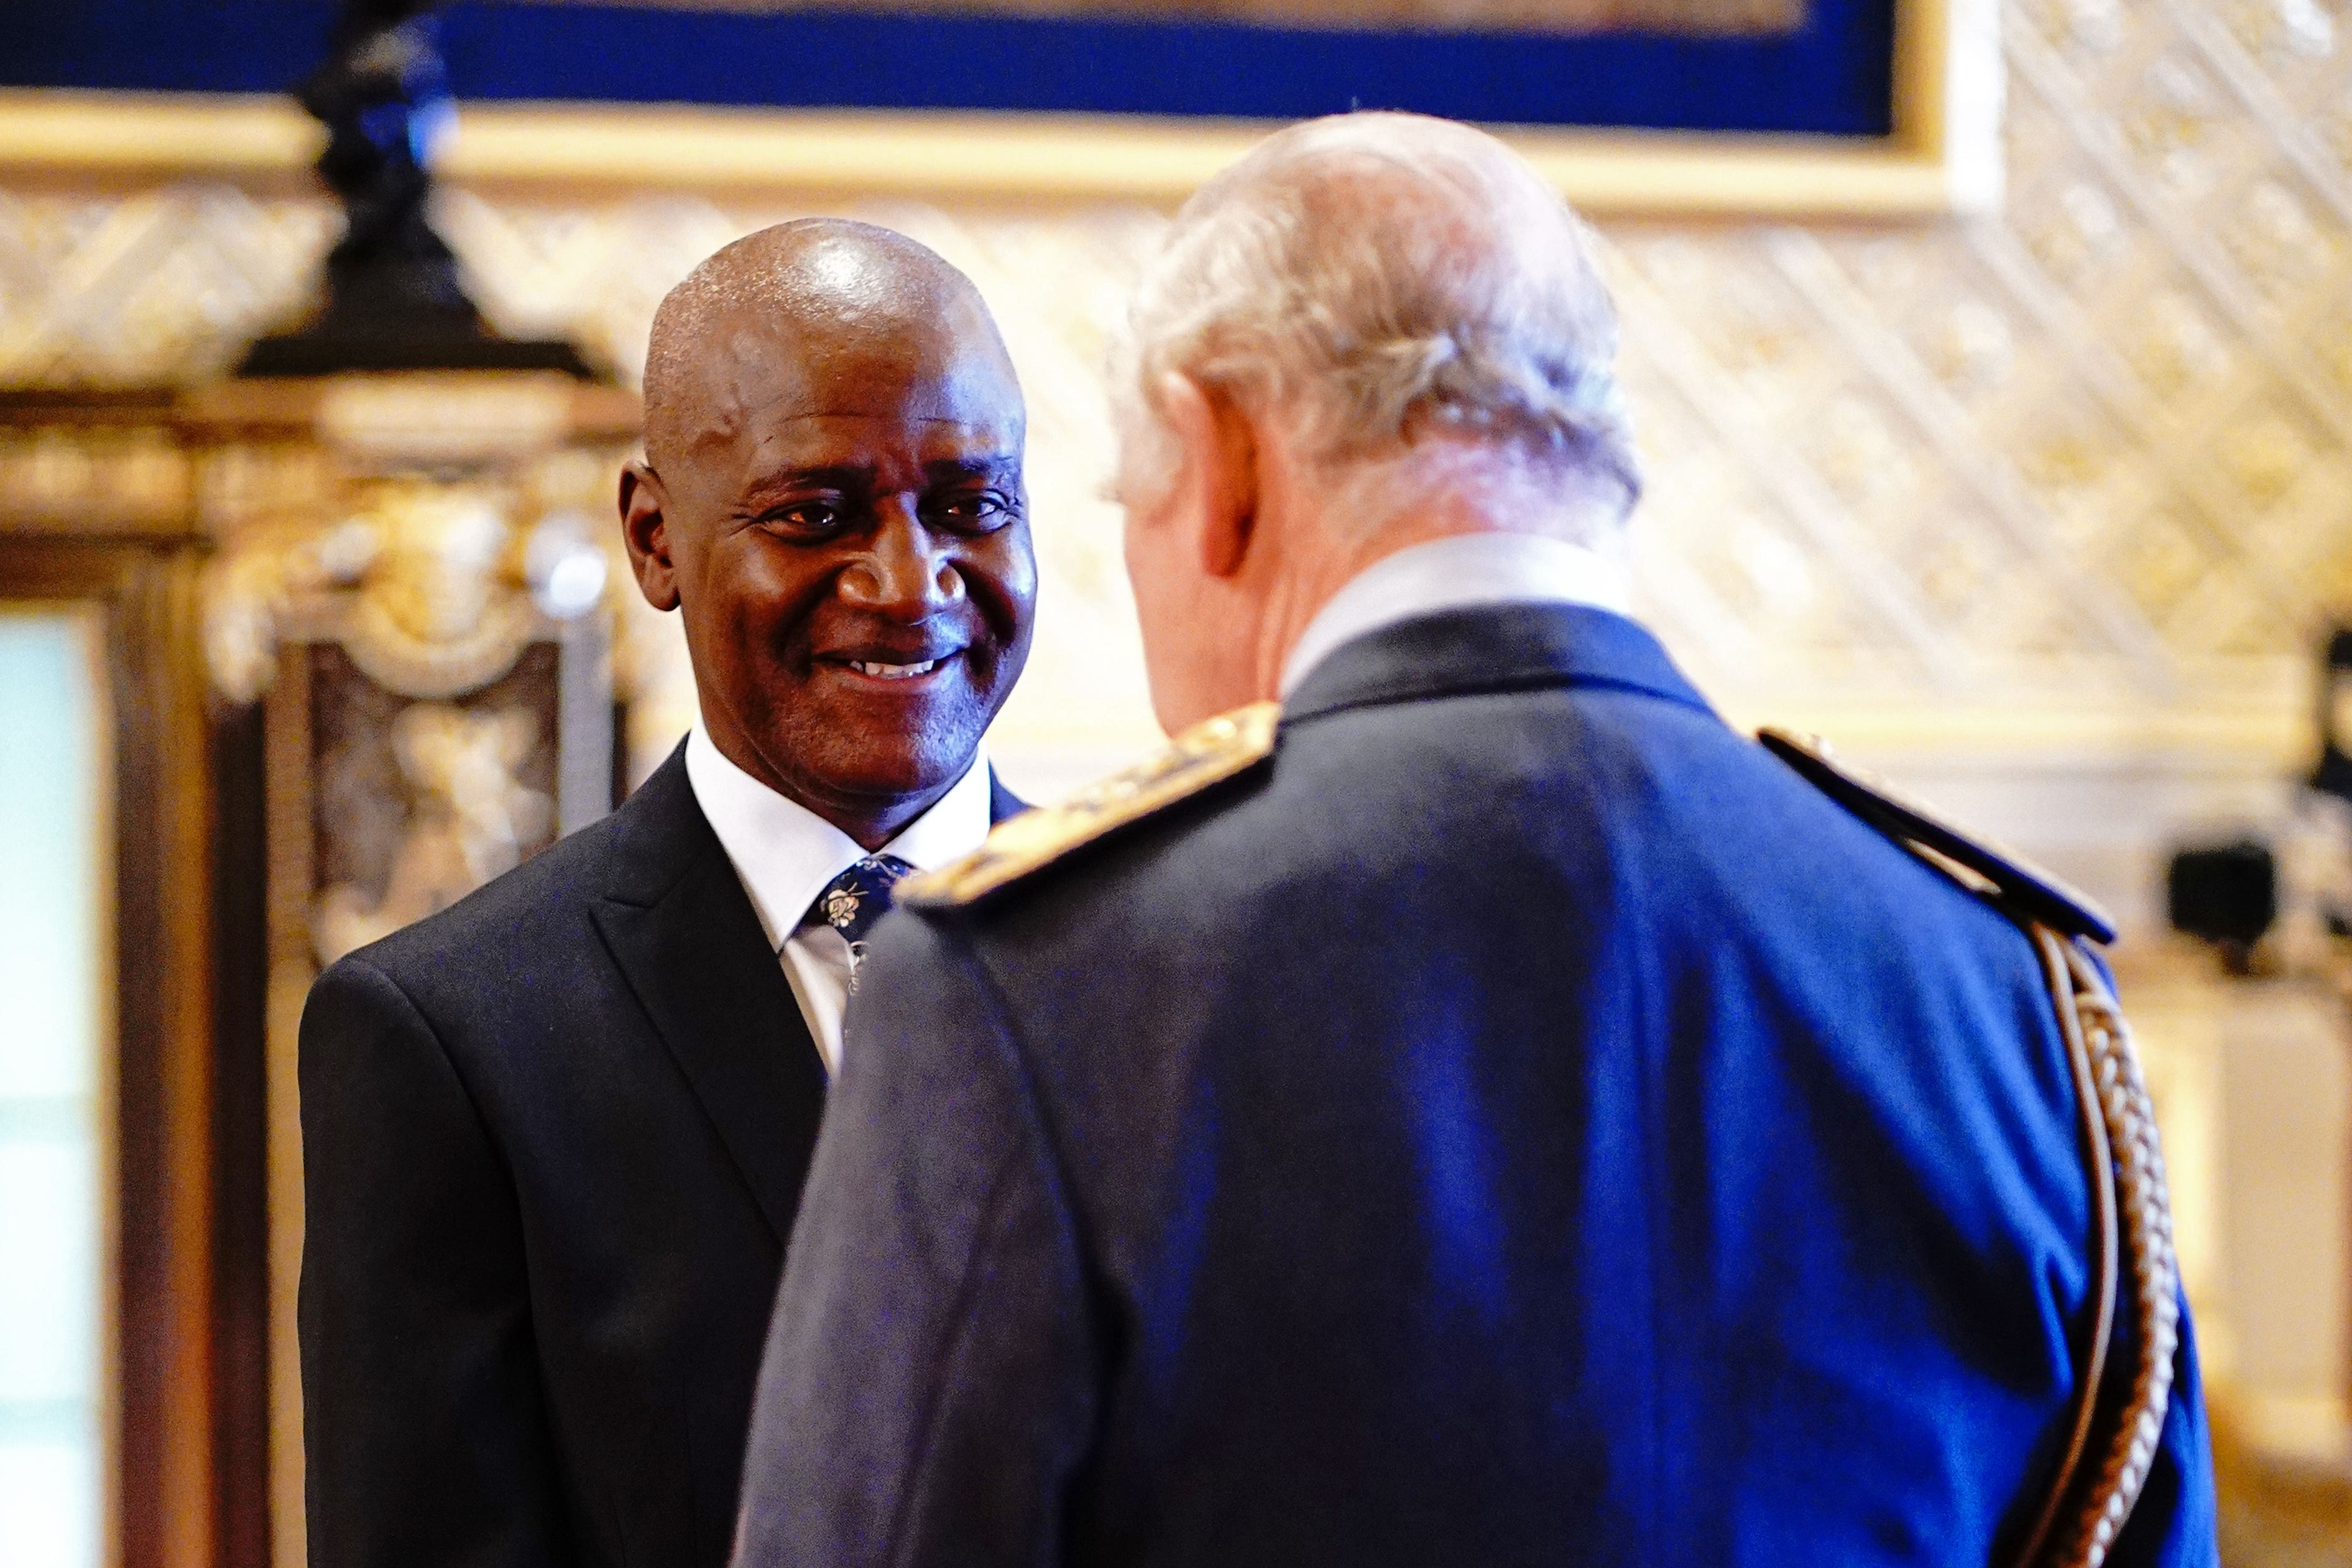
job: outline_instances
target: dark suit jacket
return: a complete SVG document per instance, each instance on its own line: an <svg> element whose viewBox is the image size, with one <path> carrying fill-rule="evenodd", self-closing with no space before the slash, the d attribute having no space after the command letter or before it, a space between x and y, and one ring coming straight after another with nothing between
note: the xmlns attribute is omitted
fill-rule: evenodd
<svg viewBox="0 0 2352 1568"><path fill-rule="evenodd" d="M2093 1231L2067 1061L2028 941L2003 915L1885 840L1711 714L1643 630L1602 611L1517 605L1421 618L1343 647L1294 696L1270 761L961 909L894 913L874 937L851 1057L819 1146L763 1371L747 1476L744 1563L761 1568L1084 1563L1639 1565L2000 1563L2063 1442ZM2112 1562L2211 1563L2213 1501L2194 1354L2185 1340L2153 1479Z"/></svg>
<svg viewBox="0 0 2352 1568"><path fill-rule="evenodd" d="M341 960L316 982L302 1020L299 1065L308 1221L299 1300L311 1568L504 1568L535 1563L665 1568L722 1563L729 1549L756 1362L827 1087L823 1064L753 910L674 754L623 807L444 911ZM1019 808L998 785L994 816Z"/></svg>

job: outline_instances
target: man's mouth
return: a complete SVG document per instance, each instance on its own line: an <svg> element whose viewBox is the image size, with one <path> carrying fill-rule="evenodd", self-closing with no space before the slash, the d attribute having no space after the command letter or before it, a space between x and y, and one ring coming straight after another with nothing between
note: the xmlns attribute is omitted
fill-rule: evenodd
<svg viewBox="0 0 2352 1568"><path fill-rule="evenodd" d="M965 650L960 647L945 647L923 657L908 657L920 651L915 648L893 649L869 647L854 654L845 650L820 657L821 660L865 680L885 683L927 686L943 676L962 658ZM877 657L892 654L898 657Z"/></svg>
<svg viewBox="0 0 2352 1568"><path fill-rule="evenodd" d="M887 680L900 680L915 679L929 674L937 668L942 660L936 658L904 664L856 660L849 660L849 668L867 676Z"/></svg>

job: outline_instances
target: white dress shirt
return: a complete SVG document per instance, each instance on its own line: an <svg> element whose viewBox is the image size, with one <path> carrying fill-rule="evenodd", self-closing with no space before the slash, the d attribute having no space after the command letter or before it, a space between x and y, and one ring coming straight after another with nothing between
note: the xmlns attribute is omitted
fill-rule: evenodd
<svg viewBox="0 0 2352 1568"><path fill-rule="evenodd" d="M755 780L725 756L698 726L688 739L685 763L694 795L741 881L830 1074L837 1073L842 1057L842 1018L847 998L850 962L847 941L831 926L804 921L815 899L833 879L869 853L835 826ZM983 746L964 775L925 812L876 853L894 856L922 871L940 868L980 847L991 829L991 772Z"/></svg>
<svg viewBox="0 0 2352 1568"><path fill-rule="evenodd" d="M1347 583L1311 620L1286 659L1279 691L1286 700L1314 667L1344 644L1405 620L1455 608L1517 602L1577 604L1630 615L1627 578L1621 565L1592 549L1543 535L1496 531L1447 536L1401 551L1373 563Z"/></svg>
<svg viewBox="0 0 2352 1568"><path fill-rule="evenodd" d="M1399 622L1475 605L1587 605L1625 616L1632 615L1624 569L1601 552L1538 533L1453 533L1377 560L1358 573L1311 619L1282 665L1282 696L1286 696L1338 647Z"/></svg>

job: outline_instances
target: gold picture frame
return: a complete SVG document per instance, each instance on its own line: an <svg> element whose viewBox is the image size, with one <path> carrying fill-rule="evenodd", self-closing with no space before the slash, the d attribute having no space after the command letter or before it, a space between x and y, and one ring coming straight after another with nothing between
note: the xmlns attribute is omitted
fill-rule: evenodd
<svg viewBox="0 0 2352 1568"><path fill-rule="evenodd" d="M597 191L655 187L998 201L1130 201L1171 205L1265 135L1271 122L1055 114L773 110L595 103L463 104L438 169L459 185ZM1996 6L1989 0L1895 0L1893 135L1877 139L1496 127L1588 214L1615 217L1906 220L1982 213L1999 206L2000 68ZM107 183L205 176L264 184L306 177L321 133L289 97L0 89L0 178Z"/></svg>

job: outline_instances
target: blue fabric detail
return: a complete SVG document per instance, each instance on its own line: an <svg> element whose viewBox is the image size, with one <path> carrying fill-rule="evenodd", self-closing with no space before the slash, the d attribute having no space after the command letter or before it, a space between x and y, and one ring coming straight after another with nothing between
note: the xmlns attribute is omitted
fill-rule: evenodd
<svg viewBox="0 0 2352 1568"><path fill-rule="evenodd" d="M810 10L771 15L598 5L500 4L471 0L437 16L453 89L461 99L1079 112L1290 119L1360 108L1402 109L1490 122L1878 137L1891 132L1893 0L1813 0L1803 26L1782 37L1715 38L1619 33L1582 36L1277 28L1203 21L1129 21ZM92 0L74 5L8 2L0 85L227 92L285 90L320 61L335 10L331 0Z"/></svg>

